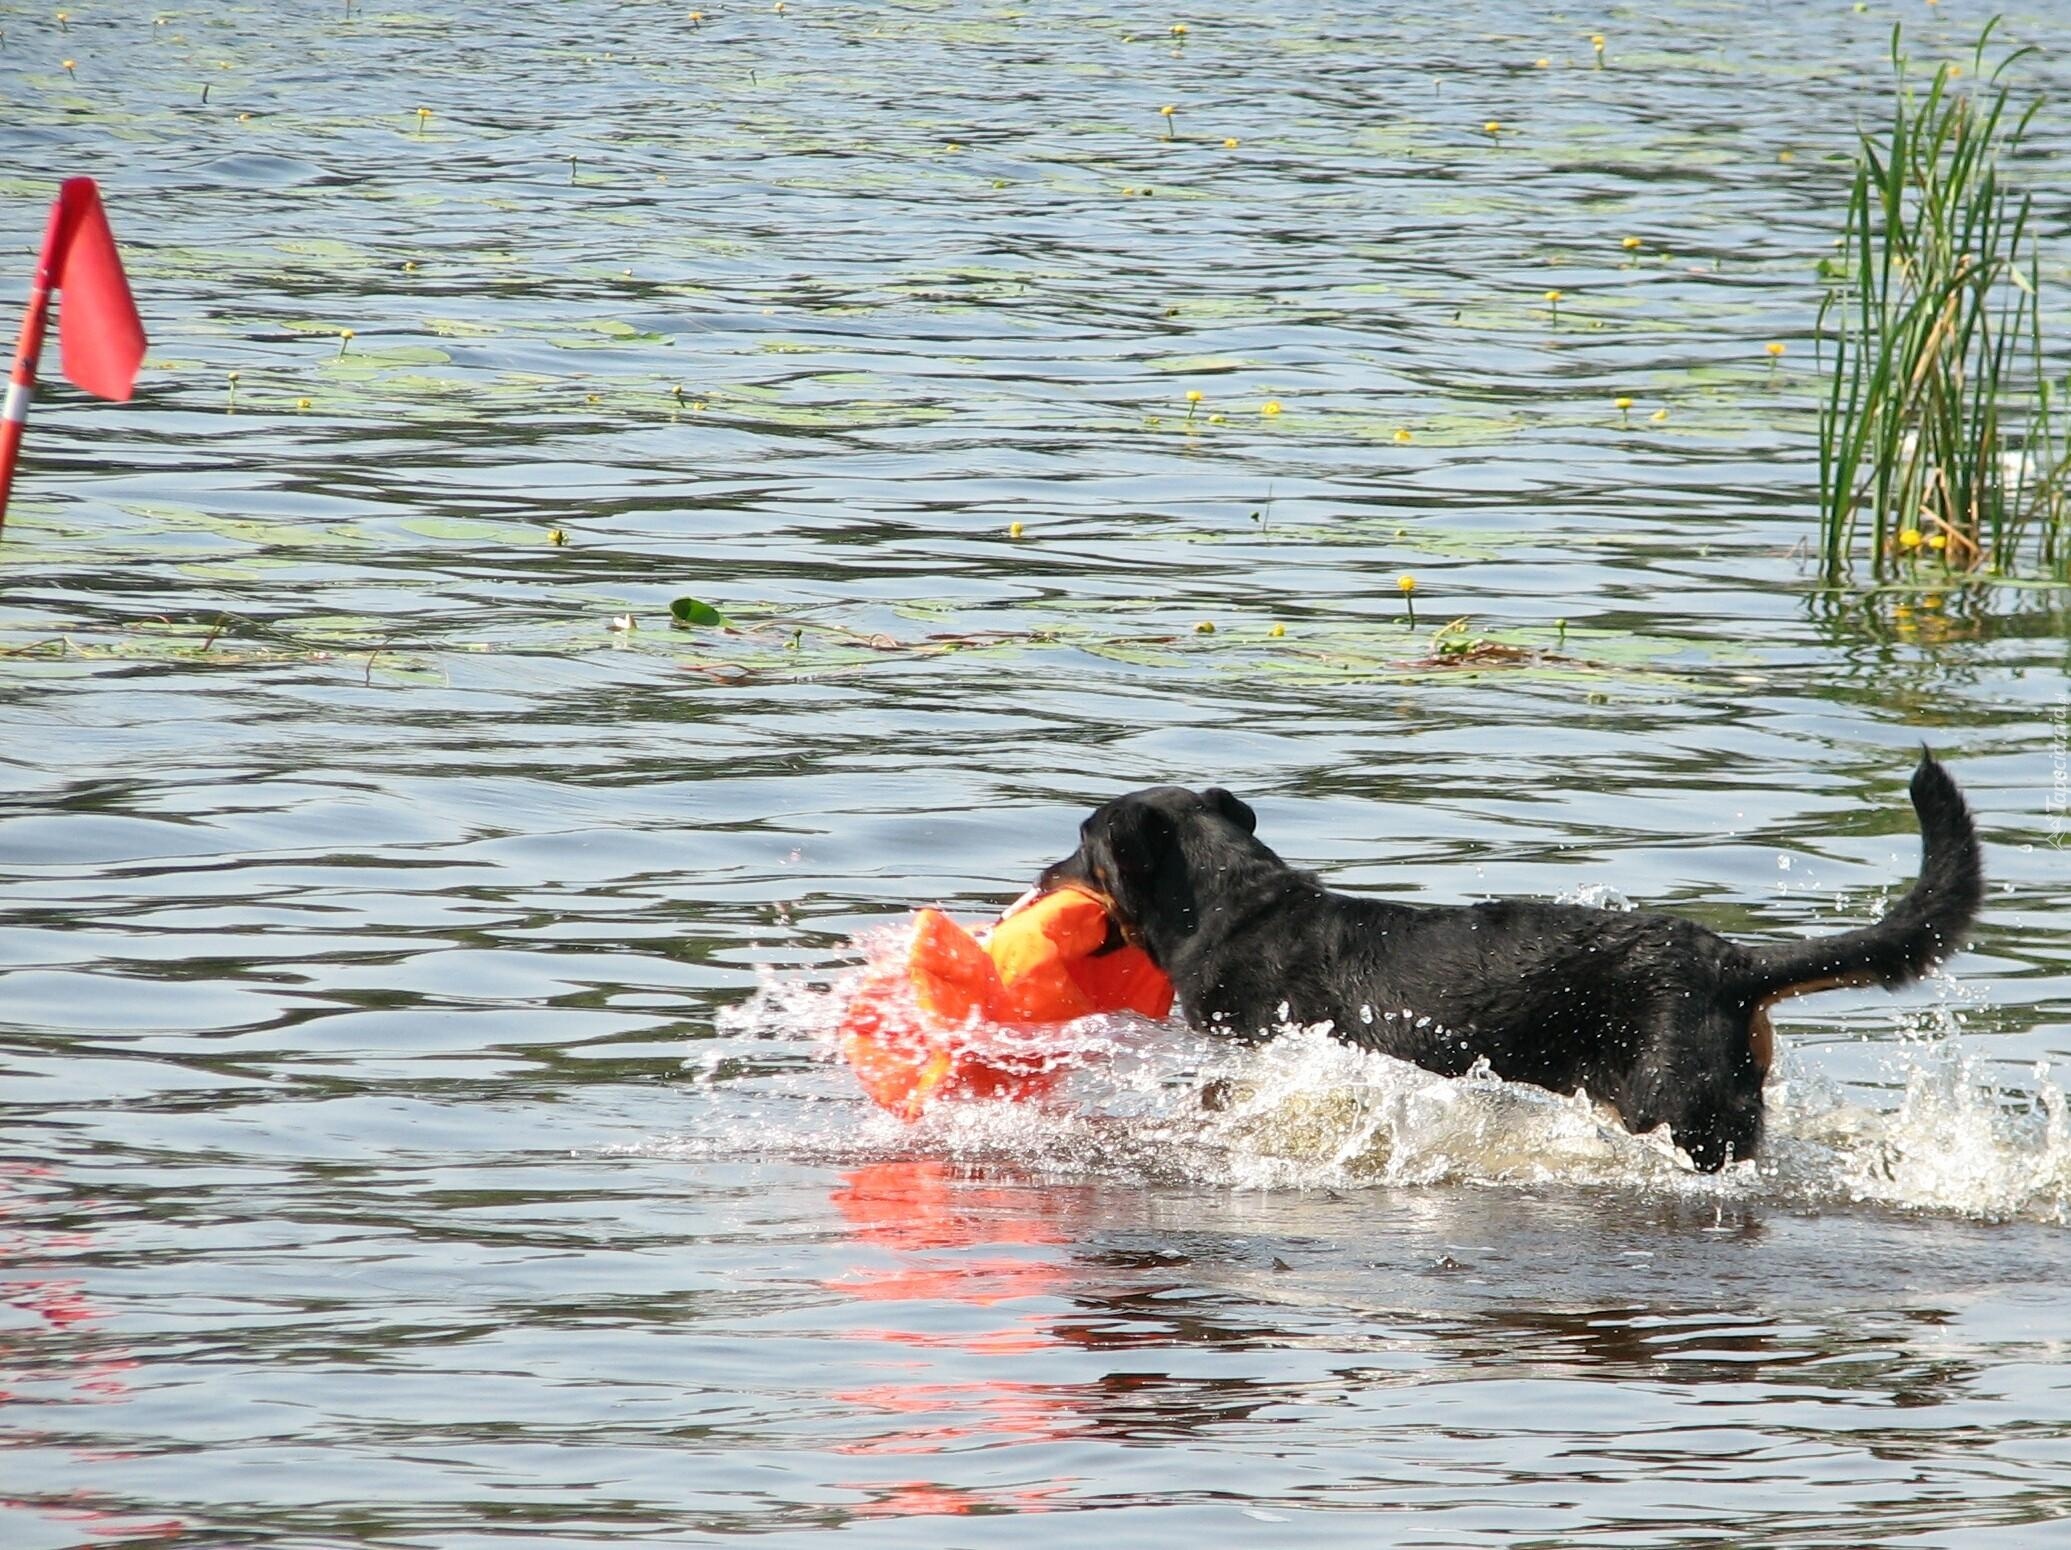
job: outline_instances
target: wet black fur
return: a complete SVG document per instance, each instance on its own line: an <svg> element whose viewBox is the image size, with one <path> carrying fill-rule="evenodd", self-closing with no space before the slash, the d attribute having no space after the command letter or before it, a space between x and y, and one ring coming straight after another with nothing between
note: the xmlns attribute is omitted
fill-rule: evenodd
<svg viewBox="0 0 2071 1550"><path fill-rule="evenodd" d="M1119 925L1173 980L1181 1009L1195 1029L1244 1037L1267 1037L1288 1024L1329 1023L1337 1037L1447 1075L1462 1074L1483 1058L1500 1077L1607 1101L1635 1133L1669 1125L1677 1142L1705 1172L1754 1154L1760 1141L1769 1001L1833 984L1906 984L1958 948L1982 897L1982 865L1971 819L1954 781L1925 753L1910 785L1923 836L1923 865L1916 885L1874 925L1807 941L1743 946L1681 917L1514 900L1455 907L1415 906L1334 893L1256 840L1253 810L1223 789L1148 788L1105 803L1083 823L1078 851L1044 871L1042 886L1081 883L1107 896Z"/></svg>

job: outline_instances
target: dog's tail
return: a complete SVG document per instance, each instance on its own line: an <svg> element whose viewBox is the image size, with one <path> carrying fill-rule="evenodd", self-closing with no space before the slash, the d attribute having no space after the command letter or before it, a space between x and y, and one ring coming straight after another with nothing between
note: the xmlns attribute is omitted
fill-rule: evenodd
<svg viewBox="0 0 2071 1550"><path fill-rule="evenodd" d="M1839 986L1878 984L1890 989L1917 979L1960 947L1980 905L1983 889L1981 854L1970 813L1956 783L1926 750L1911 780L1910 795L1921 825L1923 856L1919 877L1909 892L1872 925L1829 937L1748 948L1747 997L1758 1004L1784 997Z"/></svg>

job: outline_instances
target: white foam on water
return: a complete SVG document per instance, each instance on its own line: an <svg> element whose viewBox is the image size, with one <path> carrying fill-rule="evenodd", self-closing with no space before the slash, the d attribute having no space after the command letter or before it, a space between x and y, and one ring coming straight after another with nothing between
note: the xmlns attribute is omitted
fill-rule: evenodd
<svg viewBox="0 0 2071 1550"><path fill-rule="evenodd" d="M691 1057L713 1107L701 1129L637 1149L698 1157L772 1151L839 1162L927 1151L967 1161L1004 1161L1072 1176L1191 1182L1234 1188L1568 1185L1819 1206L1853 1204L1991 1220L2071 1221L2071 1125L2062 1088L2041 1066L2013 1085L1993 1078L1961 1038L1963 1010L1946 1002L1901 1019L1902 1037L1882 1056L1889 1085L1839 1084L1822 1075L1819 1049L1784 1051L1768 1086L1764 1153L1713 1176L1697 1174L1664 1133L1634 1136L1585 1096L1562 1096L1478 1071L1452 1079L1337 1041L1325 1027L1291 1028L1263 1043L1208 1039L1175 1022L1096 1016L1059 1029L1060 1044L1085 1060L1052 1097L1036 1102L943 1102L911 1126L871 1106L835 1048L834 1034L861 969L815 979L772 973L749 1000L719 1014L714 1038L697 1042ZM858 944L875 962L904 949L905 933L891 929Z"/></svg>

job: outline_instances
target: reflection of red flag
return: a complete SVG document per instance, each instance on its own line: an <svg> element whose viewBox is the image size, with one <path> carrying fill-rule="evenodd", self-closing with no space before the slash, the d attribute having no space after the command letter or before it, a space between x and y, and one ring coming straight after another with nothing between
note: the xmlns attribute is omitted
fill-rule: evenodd
<svg viewBox="0 0 2071 1550"><path fill-rule="evenodd" d="M64 182L58 200L56 245L49 261L51 285L61 293L59 316L63 374L84 391L106 399L129 400L147 342L94 180L75 177Z"/></svg>

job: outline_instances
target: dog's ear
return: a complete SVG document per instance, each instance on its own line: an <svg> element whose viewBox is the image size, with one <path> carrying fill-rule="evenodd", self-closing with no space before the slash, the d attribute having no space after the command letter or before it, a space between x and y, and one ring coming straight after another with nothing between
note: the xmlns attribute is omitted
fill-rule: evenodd
<svg viewBox="0 0 2071 1550"><path fill-rule="evenodd" d="M1153 806L1142 801L1126 801L1115 805L1105 816L1103 844L1117 875L1113 882L1123 888L1146 886L1157 873L1161 856L1172 845L1174 833L1170 820Z"/></svg>
<svg viewBox="0 0 2071 1550"><path fill-rule="evenodd" d="M1250 806L1225 789L1216 787L1205 790L1204 796L1212 810L1235 824L1249 834L1256 834L1256 815Z"/></svg>

